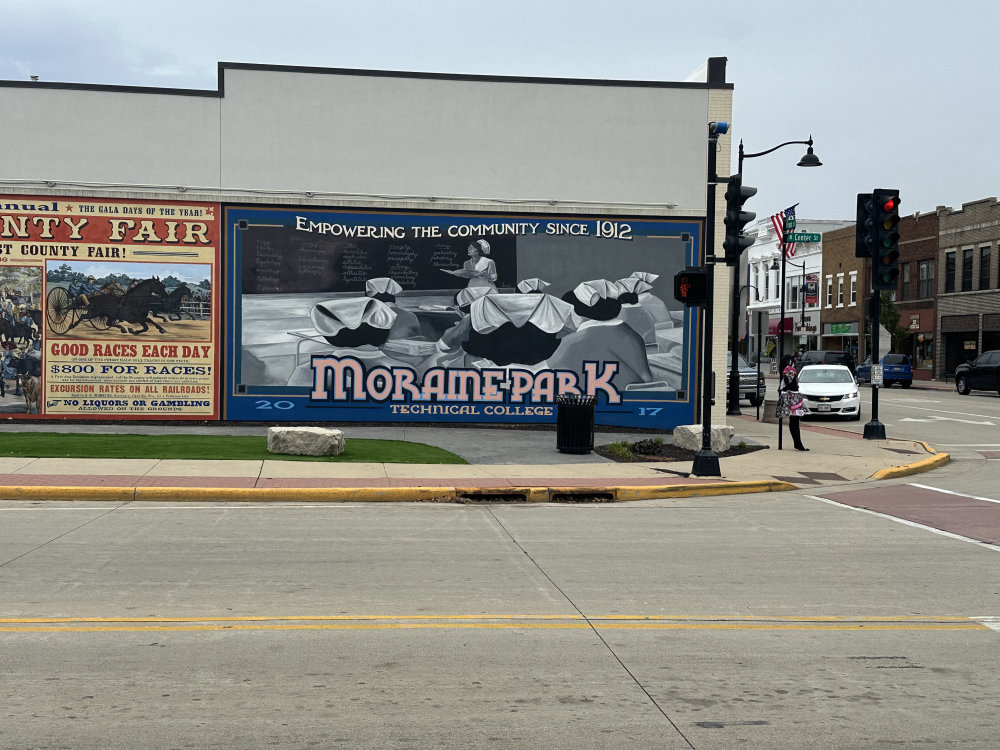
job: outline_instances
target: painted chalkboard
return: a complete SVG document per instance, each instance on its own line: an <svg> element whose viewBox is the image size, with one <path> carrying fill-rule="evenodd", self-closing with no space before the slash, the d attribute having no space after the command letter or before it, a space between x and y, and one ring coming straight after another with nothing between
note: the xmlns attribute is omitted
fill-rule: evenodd
<svg viewBox="0 0 1000 750"><path fill-rule="evenodd" d="M364 292L367 278L391 277L405 290L461 289L468 283L465 279L446 273L441 269L459 269L468 258L467 249L471 239L413 238L402 239L332 238L299 232L289 227L252 225L240 233L242 246L242 294L279 294L325 292ZM515 237L491 237L489 241L498 276L497 287L511 287L517 284L516 241Z"/></svg>

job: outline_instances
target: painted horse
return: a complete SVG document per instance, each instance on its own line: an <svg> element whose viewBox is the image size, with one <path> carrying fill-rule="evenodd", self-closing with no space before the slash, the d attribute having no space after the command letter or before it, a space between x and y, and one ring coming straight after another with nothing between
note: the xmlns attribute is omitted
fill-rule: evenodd
<svg viewBox="0 0 1000 750"><path fill-rule="evenodd" d="M189 311L181 309L183 305L192 298L191 289L186 284L181 284L165 296L153 299L151 307L151 313L162 320L180 320L185 313L192 320L196 319Z"/></svg>
<svg viewBox="0 0 1000 750"><path fill-rule="evenodd" d="M121 295L114 293L99 293L91 296L89 305L82 311L81 320L88 319L104 318L108 327L113 326L122 332L138 335L147 331L152 324L162 335L166 330L153 320L150 314L156 298L166 296L165 286L157 276L140 281L132 286ZM123 324L142 325L138 330L130 326L126 329Z"/></svg>

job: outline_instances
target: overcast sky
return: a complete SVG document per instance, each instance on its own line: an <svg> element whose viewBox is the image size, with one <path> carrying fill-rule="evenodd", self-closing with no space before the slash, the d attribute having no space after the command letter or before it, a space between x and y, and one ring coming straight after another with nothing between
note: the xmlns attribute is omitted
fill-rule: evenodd
<svg viewBox="0 0 1000 750"><path fill-rule="evenodd" d="M166 3L108 0L0 0L0 79L25 80L36 74L42 81L216 89L219 61L327 67L473 74L666 81L684 81L710 57L728 57L727 80L735 85L732 171L736 171L736 144L742 137L748 154L812 135L823 168L799 169L795 165L805 148L793 145L744 163L745 182L760 189L749 205L761 218L796 202L801 218L855 219L856 194L877 187L900 188L903 214L997 196L1000 47L1000 4L994 0L931 2L927 0L800 0L796 2L707 2L703 0L503 0L315 0L216 2L212 0L172 0Z"/></svg>

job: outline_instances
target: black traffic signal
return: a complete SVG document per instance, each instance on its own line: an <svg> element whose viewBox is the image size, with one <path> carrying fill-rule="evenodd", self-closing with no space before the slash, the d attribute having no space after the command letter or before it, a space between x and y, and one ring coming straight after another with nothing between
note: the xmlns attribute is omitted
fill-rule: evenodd
<svg viewBox="0 0 1000 750"><path fill-rule="evenodd" d="M726 213L724 221L726 229L723 246L727 265L733 266L738 265L740 256L745 249L754 244L755 239L743 234L743 228L756 217L756 213L742 210L743 203L758 192L756 188L742 185L741 174L730 176L725 194L726 204Z"/></svg>
<svg viewBox="0 0 1000 750"><path fill-rule="evenodd" d="M709 299L708 274L704 268L696 267L688 267L674 275L674 298L688 306L698 306L705 305Z"/></svg>
<svg viewBox="0 0 1000 750"><path fill-rule="evenodd" d="M876 316L875 312L879 298L878 293L876 293L866 297L864 306L865 310L865 316L871 320L875 320Z"/></svg>
<svg viewBox="0 0 1000 750"><path fill-rule="evenodd" d="M872 280L873 289L892 291L897 289L897 281L899 274L899 236L898 225L900 221L899 206L899 191L892 189L874 189L872 197Z"/></svg>
<svg viewBox="0 0 1000 750"><path fill-rule="evenodd" d="M873 208L872 193L857 194L856 240L855 257L866 259L873 257L872 244Z"/></svg>

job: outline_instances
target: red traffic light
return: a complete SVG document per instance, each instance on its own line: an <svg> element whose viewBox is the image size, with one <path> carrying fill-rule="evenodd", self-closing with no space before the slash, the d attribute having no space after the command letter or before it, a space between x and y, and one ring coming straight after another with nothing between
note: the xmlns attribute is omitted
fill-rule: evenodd
<svg viewBox="0 0 1000 750"><path fill-rule="evenodd" d="M896 207L896 203L894 199L890 198L884 203L883 210L887 212L892 211Z"/></svg>

